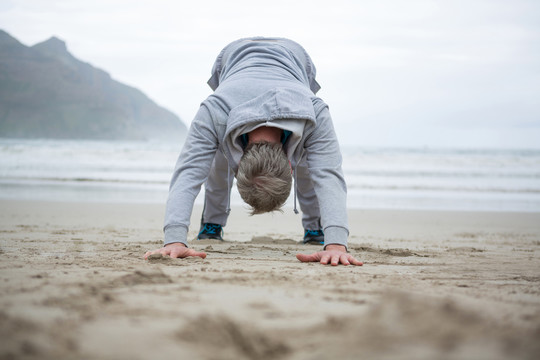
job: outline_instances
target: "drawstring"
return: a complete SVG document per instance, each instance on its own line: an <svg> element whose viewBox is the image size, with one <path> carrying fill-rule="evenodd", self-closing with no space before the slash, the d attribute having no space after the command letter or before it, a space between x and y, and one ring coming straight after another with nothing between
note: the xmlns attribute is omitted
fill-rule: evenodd
<svg viewBox="0 0 540 360"><path fill-rule="evenodd" d="M230 168L228 164L228 159L227 162L227 166L228 170L227 177L227 184L228 188L227 193L227 206L226 211L227 215L229 215L231 211L230 204L231 206L231 193L230 174Z"/></svg>
<svg viewBox="0 0 540 360"><path fill-rule="evenodd" d="M297 177L296 166L293 171L294 183L294 213L297 214L300 212L297 209Z"/></svg>

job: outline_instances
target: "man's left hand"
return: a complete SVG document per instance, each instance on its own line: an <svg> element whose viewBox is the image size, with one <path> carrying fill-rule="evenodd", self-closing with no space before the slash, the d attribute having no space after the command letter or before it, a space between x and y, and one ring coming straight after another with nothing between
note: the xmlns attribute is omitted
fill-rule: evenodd
<svg viewBox="0 0 540 360"><path fill-rule="evenodd" d="M330 264L333 266L337 266L338 264L349 265L353 265L362 266L364 263L356 259L351 255L347 253L346 247L342 245L332 244L326 246L325 250L321 251L311 254L296 254L297 259L303 262L319 262L325 265Z"/></svg>

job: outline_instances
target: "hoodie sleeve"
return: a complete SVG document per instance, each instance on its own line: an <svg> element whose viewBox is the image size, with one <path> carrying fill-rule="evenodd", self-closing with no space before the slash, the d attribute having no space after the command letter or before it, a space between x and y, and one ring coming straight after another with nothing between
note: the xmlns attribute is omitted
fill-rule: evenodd
<svg viewBox="0 0 540 360"><path fill-rule="evenodd" d="M321 222L325 236L325 247L330 244L338 244L347 246L348 228L346 201L347 189L342 170L342 157L330 114L327 105L317 114L317 124L315 128L305 141L308 167L319 204L321 216Z"/></svg>
<svg viewBox="0 0 540 360"><path fill-rule="evenodd" d="M166 209L164 225L164 244L179 242L184 243L187 247L187 234L194 202L203 184L207 179L214 156L218 146L218 141L211 115L204 103L196 115L190 127L186 141L177 161L170 185Z"/></svg>

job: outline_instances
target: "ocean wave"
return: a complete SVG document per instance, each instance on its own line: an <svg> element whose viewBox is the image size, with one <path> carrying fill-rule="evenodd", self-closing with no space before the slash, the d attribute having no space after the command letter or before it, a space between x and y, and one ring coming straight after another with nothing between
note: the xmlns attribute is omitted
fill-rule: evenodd
<svg viewBox="0 0 540 360"><path fill-rule="evenodd" d="M14 184L25 183L29 184L31 183L35 184L44 183L94 183L129 184L138 184L142 185L149 184L162 184L169 185L169 180L155 180L133 179L114 179L104 178L66 177L2 177L0 180L0 184Z"/></svg>
<svg viewBox="0 0 540 360"><path fill-rule="evenodd" d="M374 206L381 204L388 206L414 207L421 203L428 207L459 207L464 208L477 206L480 197L482 208L517 209L540 209L540 150L456 149L429 149L377 148L345 147L343 151L343 169L350 196ZM85 196L96 198L120 197L123 192L135 199L139 199L138 193L147 193L149 198L162 199L166 197L169 183L180 149L180 144L169 144L134 142L71 141L41 140L0 140L0 196L21 197L38 196L55 198Z"/></svg>
<svg viewBox="0 0 540 360"><path fill-rule="evenodd" d="M345 175L350 175L372 177L412 178L486 178L484 179L495 178L524 179L540 179L540 172L533 170L529 172L499 171L480 171L460 170L462 171L450 170L431 171L425 170L395 170L389 169L377 170L355 169L345 168L344 171Z"/></svg>
<svg viewBox="0 0 540 360"><path fill-rule="evenodd" d="M540 194L540 189L536 188L519 188L497 187L487 187L449 186L423 185L376 185L362 184L348 183L347 185L349 190L364 190L368 191L372 190L381 191L379 190L390 191L416 191L439 192L453 192L498 193L510 193L523 194L527 193L534 194Z"/></svg>

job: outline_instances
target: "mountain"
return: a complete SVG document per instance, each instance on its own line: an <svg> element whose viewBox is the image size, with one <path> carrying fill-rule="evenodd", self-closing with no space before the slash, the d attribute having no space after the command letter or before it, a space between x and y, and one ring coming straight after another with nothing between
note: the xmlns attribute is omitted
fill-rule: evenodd
<svg viewBox="0 0 540 360"><path fill-rule="evenodd" d="M156 104L139 90L116 81L106 72L77 59L68 52L65 42L55 37L30 47L24 45L4 31L0 30L0 137L28 138L93 139L134 140L153 139L183 141L187 131L185 124L174 114Z"/></svg>

